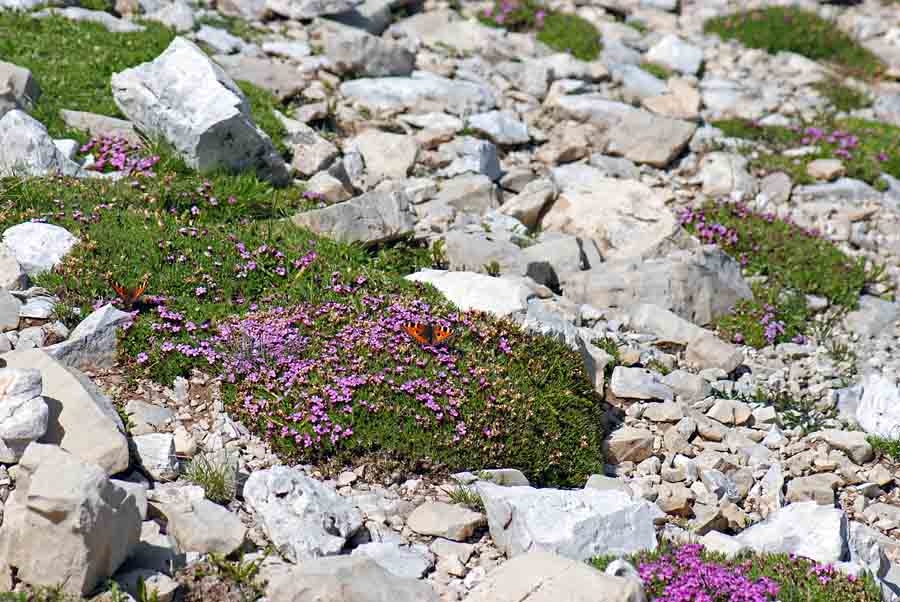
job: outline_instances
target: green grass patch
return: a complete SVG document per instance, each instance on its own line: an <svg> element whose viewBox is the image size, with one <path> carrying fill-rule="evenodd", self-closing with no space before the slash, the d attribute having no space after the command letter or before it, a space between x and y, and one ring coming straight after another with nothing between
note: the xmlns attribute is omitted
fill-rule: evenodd
<svg viewBox="0 0 900 602"><path fill-rule="evenodd" d="M175 37L173 31L151 22L142 23L148 30L135 33L111 33L100 25L54 17L34 19L20 12L0 12L0 58L31 70L42 91L32 115L46 126L51 136L74 138L84 143L87 139L86 133L68 129L59 114L60 109L87 111L104 115L123 118L114 102L110 85L111 75L123 70L154 59L162 53ZM272 94L247 82L237 82L250 102L254 120L271 137L282 155L288 154L283 140L286 131L271 111L283 108Z"/></svg>
<svg viewBox="0 0 900 602"><path fill-rule="evenodd" d="M849 112L870 107L873 101L869 94L844 84L839 80L835 78L829 78L813 85L814 88L828 100L830 104L836 111L843 112Z"/></svg>
<svg viewBox="0 0 900 602"><path fill-rule="evenodd" d="M812 315L806 304L804 294L817 295L827 298L833 307L854 309L864 285L876 275L867 272L863 261L850 258L834 245L814 232L809 232L792 223L776 218L773 214L759 215L738 204L710 203L699 209L686 210L680 217L681 224L705 243L717 245L739 262L749 275L766 277L766 283L754 287L754 299L739 302L731 313L719 319L715 324L726 339L758 347L793 340L809 333Z"/></svg>
<svg viewBox="0 0 900 602"><path fill-rule="evenodd" d="M712 18L704 24L705 33L717 34L724 39L736 39L747 47L762 49L774 54L783 51L793 52L815 60L828 62L847 74L862 78L871 79L882 73L885 67L877 56L845 33L834 23L821 18L814 13L793 7L770 7L763 9L744 11L730 15Z"/></svg>
<svg viewBox="0 0 900 602"><path fill-rule="evenodd" d="M684 600L720 600L739 599L760 602L879 602L881 598L879 586L872 576L867 573L859 578L847 576L831 565L820 564L811 560L786 554L766 554L746 552L730 560L721 554L710 552L697 544L678 546L664 541L655 551L640 553L626 557L637 569L646 591L648 602L671 599L671 593L676 590ZM593 559L592 565L603 571L616 558L607 556Z"/></svg>
<svg viewBox="0 0 900 602"><path fill-rule="evenodd" d="M654 76L664 81L673 76L672 72L667 68L656 63L648 62L643 62L640 66L640 68Z"/></svg>
<svg viewBox="0 0 900 602"><path fill-rule="evenodd" d="M53 137L75 137L84 141L84 134L68 131L59 114L60 109L88 111L110 116L121 116L114 103L110 86L110 78L115 73L157 57L175 37L174 32L155 23L146 23L147 31L132 33L111 33L99 24L72 21L61 17L34 19L26 14L13 11L0 12L0 58L31 70L42 91L33 115L47 127Z"/></svg>
<svg viewBox="0 0 900 602"><path fill-rule="evenodd" d="M555 50L571 54L580 60L591 61L598 57L602 48L601 35L594 25L579 16L554 11L533 0L496 0L493 7L479 14L478 18L483 24L516 32L536 32L538 40Z"/></svg>
<svg viewBox="0 0 900 602"><path fill-rule="evenodd" d="M747 120L733 119L715 121L712 125L722 130L727 137L741 138L761 143L765 148L750 162L753 168L767 173L782 171L788 173L796 184L812 184L816 181L807 174L807 164L816 159L839 159L845 164L847 177L858 179L877 187L883 186L880 180L882 172L900 178L900 128L889 124L855 118L837 119L823 117L815 122L801 127L763 126ZM805 147L816 147L814 151L800 157L790 157L783 154L787 149Z"/></svg>
<svg viewBox="0 0 900 602"><path fill-rule="evenodd" d="M900 438L890 437L872 436L867 437L867 440L873 448L877 454L888 458L893 462L900 462Z"/></svg>
<svg viewBox="0 0 900 602"><path fill-rule="evenodd" d="M595 397L576 354L549 338L524 335L515 325L483 315L457 313L432 289L404 281L401 276L431 263L427 248L414 253L395 247L367 250L318 238L280 218L296 211L292 191L276 191L249 177L219 176L212 181L168 171L178 161L165 157L156 168L159 176L118 183L61 179L9 180L0 183L3 228L32 218L49 221L72 231L82 242L55 271L36 280L60 296L72 321L114 298L106 274L131 286L145 273L151 274L146 297L122 341L122 359L132 372L166 383L195 367L230 379L225 391L232 411L272 441L283 457L301 460L350 462L364 454L378 454L412 464L425 457L450 470L503 466L519 468L537 483L577 486L602 467L602 425ZM439 321L455 329L452 348L422 349L401 328L407 320Z"/></svg>

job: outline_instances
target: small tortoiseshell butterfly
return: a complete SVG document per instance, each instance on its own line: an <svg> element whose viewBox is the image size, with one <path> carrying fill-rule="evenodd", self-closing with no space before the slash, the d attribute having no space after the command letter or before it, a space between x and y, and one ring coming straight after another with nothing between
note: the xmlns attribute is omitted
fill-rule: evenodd
<svg viewBox="0 0 900 602"><path fill-rule="evenodd" d="M146 273L138 285L132 288L128 288L113 280L110 280L110 284L126 308L129 308L137 302L142 296L148 285L150 274Z"/></svg>
<svg viewBox="0 0 900 602"><path fill-rule="evenodd" d="M404 330L408 334L422 345L437 345L445 341L453 334L451 330L439 325L424 324L418 322L414 323L409 323L403 326Z"/></svg>

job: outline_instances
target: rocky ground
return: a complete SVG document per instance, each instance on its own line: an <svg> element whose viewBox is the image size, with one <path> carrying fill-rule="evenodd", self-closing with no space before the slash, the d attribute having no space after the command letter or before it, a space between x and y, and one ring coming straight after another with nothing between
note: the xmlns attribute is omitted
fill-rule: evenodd
<svg viewBox="0 0 900 602"><path fill-rule="evenodd" d="M110 115L89 113L72 82L72 100L55 98L50 118L38 68L0 61L0 170L4 228L0 266L0 591L59 592L105 600L442 600L655 600L628 563L597 571L584 562L656 549L660 541L695 542L723 555L790 553L873 583L884 600L900 599L900 305L892 299L900 278L900 24L900 4L876 1L844 5L800 3L861 44L880 65L874 78L791 52L769 53L708 32L709 20L765 5L724 1L610 0L552 4L554 14L576 14L599 31L603 49L586 61L573 38L568 53L543 33L507 31L482 22L504 12L503 4L430 2L414 6L383 0L223 0L212 6L165 0L118 0L114 7L41 8L19 0L0 0L19 19L100 24L90 36L165 31L159 55L110 74ZM184 319L164 315L139 349L141 311L102 301L82 320L75 299L102 297L85 281L62 280L81 248L101 244L53 222L97 223L120 199L101 197L96 214L84 215L39 187L65 176L143 187L174 154L192 171L235 170L295 193L288 222L338 244L379 247L401 240L426 251L431 267L407 272L406 281L429 283L460 309L481 311L568 346L583 364L568 371L590 382L606 433L601 467L577 488L544 487L529 466L449 465L424 457L401 463L378 454L298 465L266 429L237 410L233 376L195 367L178 377L153 378L165 353L212 354L205 346L177 348L156 335ZM236 81L248 82L278 103L266 123ZM199 303L213 285L186 275ZM145 147L145 137L168 144L162 161ZM209 208L233 202L204 191ZM144 208L149 233L160 214ZM531 371L553 373L550 357ZM197 238L200 221L179 233ZM268 308L262 293L249 311ZM56 202L60 214L35 208Z"/></svg>

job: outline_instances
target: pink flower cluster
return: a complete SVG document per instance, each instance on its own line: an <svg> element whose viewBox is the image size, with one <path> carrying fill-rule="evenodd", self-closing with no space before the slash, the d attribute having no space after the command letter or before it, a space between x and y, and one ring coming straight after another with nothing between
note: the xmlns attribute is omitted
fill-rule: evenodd
<svg viewBox="0 0 900 602"><path fill-rule="evenodd" d="M88 143L80 147L80 153L86 153L93 152L96 157L91 169L102 173L109 168L109 170L122 172L126 175L138 175L150 177L155 175L152 169L161 159L158 155L146 157L141 155L142 147L134 144L121 137L111 136L92 137Z"/></svg>
<svg viewBox="0 0 900 602"><path fill-rule="evenodd" d="M664 555L657 560L640 564L638 569L641 579L649 589L660 591L661 595L654 598L654 602L770 602L775 601L779 591L779 585L771 579L764 577L755 580L746 575L744 567L723 565L703 560L701 554L703 546L695 544L689 544L676 549L673 554Z"/></svg>

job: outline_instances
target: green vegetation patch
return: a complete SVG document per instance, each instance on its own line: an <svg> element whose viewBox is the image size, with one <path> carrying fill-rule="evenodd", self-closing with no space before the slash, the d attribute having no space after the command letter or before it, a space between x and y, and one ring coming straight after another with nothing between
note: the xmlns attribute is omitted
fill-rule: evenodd
<svg viewBox="0 0 900 602"><path fill-rule="evenodd" d="M598 57L602 48L601 35L594 25L579 16L554 11L533 0L496 0L494 5L480 14L479 19L483 24L516 32L537 32L537 39L557 51L569 53L581 60L592 61Z"/></svg>
<svg viewBox="0 0 900 602"><path fill-rule="evenodd" d="M816 181L807 174L807 165L815 159L840 159L846 168L846 176L864 181L878 188L884 185L880 178L882 172L900 178L900 128L889 124L855 118L837 119L823 118L814 123L801 127L764 126L748 120L734 119L715 121L712 125L722 130L726 136L751 140L762 144L766 147L751 162L751 167L767 173L782 171L788 173L796 184L812 184ZM809 146L811 152L798 157L784 156L784 150Z"/></svg>
<svg viewBox="0 0 900 602"><path fill-rule="evenodd" d="M71 326L93 309L116 299L106 275L131 287L149 272L149 286L122 341L123 358L134 372L166 383L195 367L229 380L225 391L233 411L273 442L283 456L311 461L349 460L371 452L411 463L424 458L452 470L499 466L519 468L538 483L581 486L589 474L603 469L602 428L596 399L576 353L549 338L528 336L512 324L485 315L454 312L433 289L405 282L402 275L429 264L428 250L386 248L370 251L318 238L278 217L292 213L302 201L252 178L221 175L211 181L169 171L176 161L163 155L155 177L136 176L120 183L58 179L3 181L0 185L3 228L31 219L51 222L71 230L82 242L55 271L38 278L38 283L59 294L65 304L59 315ZM452 346L422 347L403 330L404 323L415 320L453 327Z"/></svg>
<svg viewBox="0 0 900 602"><path fill-rule="evenodd" d="M813 87L828 100L830 104L836 111L843 112L849 112L870 107L873 103L871 96L864 92L843 83L838 78L828 78L813 85Z"/></svg>
<svg viewBox="0 0 900 602"><path fill-rule="evenodd" d="M697 544L677 546L664 541L656 551L640 553L625 558L637 568L646 591L648 602L682 600L739 600L751 602L878 602L881 598L879 586L870 574L859 577L845 575L832 565L818 563L808 559L788 554L761 554L746 552L730 560L721 554L709 552ZM592 564L602 571L616 558L610 556L593 559Z"/></svg>
<svg viewBox="0 0 900 602"><path fill-rule="evenodd" d="M115 73L153 59L163 52L175 36L174 32L158 24L145 23L146 31L131 33L111 33L99 24L74 21L60 17L37 19L15 11L1 11L0 16L0 55L3 59L31 70L42 92L33 115L47 127L52 137L72 137L73 133L67 129L59 114L60 109L87 111L110 116L121 117L113 99L110 83L111 76ZM74 136L84 141L83 133Z"/></svg>
<svg viewBox="0 0 900 602"><path fill-rule="evenodd" d="M783 51L793 52L814 60L827 61L847 74L870 79L876 77L884 70L884 66L877 56L845 33L833 22L823 19L814 13L794 7L782 7L778 6L740 12L731 15L712 18L706 22L704 28L707 33L717 34L724 39L736 39L747 47L762 49L774 54Z"/></svg>
<svg viewBox="0 0 900 602"><path fill-rule="evenodd" d="M739 204L711 203L699 209L687 209L679 216L682 225L706 244L716 244L740 263L748 275L765 277L765 284L754 286L754 299L739 302L730 314L719 319L716 325L727 339L757 347L793 340L802 340L811 327L812 315L806 304L805 295L818 295L826 298L833 307L849 310L855 307L864 285L876 276L866 271L864 261L850 258L833 244L813 232L770 214L758 214Z"/></svg>
<svg viewBox="0 0 900 602"><path fill-rule="evenodd" d="M672 77L672 72L667 68L656 63L648 62L643 62L640 66L640 68L661 80L666 80Z"/></svg>
<svg viewBox="0 0 900 602"><path fill-rule="evenodd" d="M872 435L866 438L877 454L886 457L893 462L900 462L900 438L890 437L884 437Z"/></svg>

